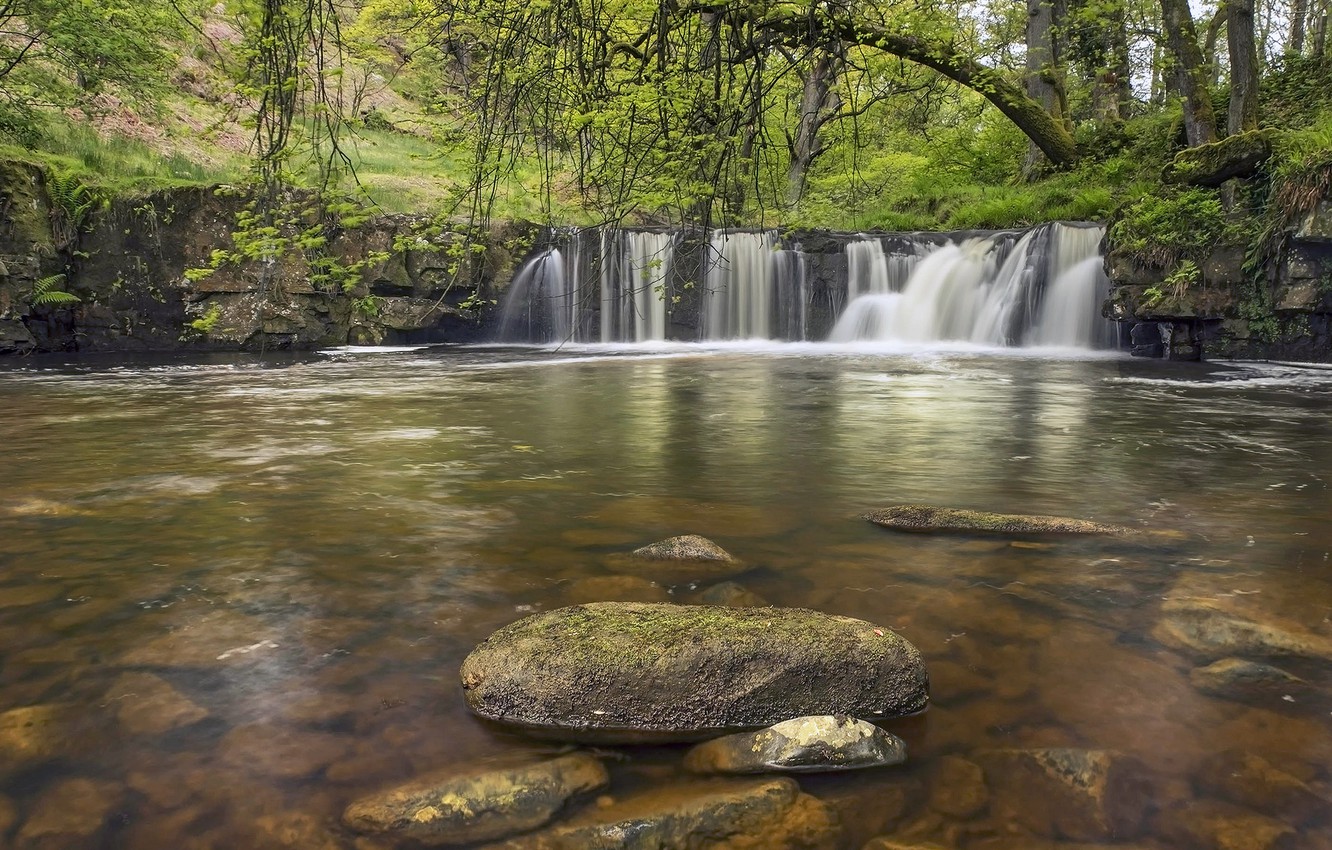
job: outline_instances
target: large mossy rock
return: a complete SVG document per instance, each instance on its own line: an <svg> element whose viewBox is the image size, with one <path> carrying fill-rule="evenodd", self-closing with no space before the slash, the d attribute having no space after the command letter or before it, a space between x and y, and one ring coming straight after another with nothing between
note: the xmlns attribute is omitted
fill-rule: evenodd
<svg viewBox="0 0 1332 850"><path fill-rule="evenodd" d="M1163 171L1162 178L1167 183L1217 188L1230 179L1253 176L1270 159L1278 132L1269 128L1233 135L1214 143L1188 148L1179 152Z"/></svg>
<svg viewBox="0 0 1332 850"><path fill-rule="evenodd" d="M863 518L877 525L897 531L920 533L953 533L994 535L1020 537L1041 536L1105 536L1136 540L1168 541L1185 539L1185 534L1168 531L1153 531L1080 519L1054 516L1005 514L913 504L892 506L865 514Z"/></svg>
<svg viewBox="0 0 1332 850"><path fill-rule="evenodd" d="M342 822L357 832L432 846L470 843L501 838L545 825L575 796L606 786L607 772L598 759L580 752L550 760L458 775L454 770L422 777L409 783L354 802L345 811Z"/></svg>
<svg viewBox="0 0 1332 850"><path fill-rule="evenodd" d="M696 740L724 730L756 728L807 715L836 713L877 719L922 711L928 702L928 677L918 649L892 631L861 620L790 608L741 608L607 602L568 607L529 617L498 630L467 657L460 672L469 707L482 717L559 739L601 742Z"/></svg>

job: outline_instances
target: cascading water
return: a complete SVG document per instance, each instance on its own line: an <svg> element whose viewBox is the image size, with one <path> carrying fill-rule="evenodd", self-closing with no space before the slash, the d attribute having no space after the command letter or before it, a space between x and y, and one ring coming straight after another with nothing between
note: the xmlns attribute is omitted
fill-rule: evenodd
<svg viewBox="0 0 1332 850"><path fill-rule="evenodd" d="M775 232L712 231L703 246L692 236L645 230L584 229L554 232L550 247L528 262L515 277L507 295L501 323L501 340L531 342L648 342L692 336L691 326L702 340L762 339L899 342L914 344L961 342L989 346L1113 347L1116 327L1099 316L1099 303L1107 286L1098 251L1104 228L1056 223L1025 231L978 235L922 234L863 235L858 239L816 234L812 253L794 243L783 244ZM701 255L702 292L696 291L689 270ZM828 247L844 252L841 261Z"/></svg>
<svg viewBox="0 0 1332 850"><path fill-rule="evenodd" d="M1113 344L1113 325L1099 317L1099 299L1105 284L1098 251L1102 228L1054 224L1019 234L1005 233L969 238L943 245L911 264L906 283L900 283L901 267L894 276L877 240L847 245L848 286L861 293L850 302L829 337L835 342L872 341L920 343L937 342L967 342L990 346L1053 345L1090 348Z"/></svg>

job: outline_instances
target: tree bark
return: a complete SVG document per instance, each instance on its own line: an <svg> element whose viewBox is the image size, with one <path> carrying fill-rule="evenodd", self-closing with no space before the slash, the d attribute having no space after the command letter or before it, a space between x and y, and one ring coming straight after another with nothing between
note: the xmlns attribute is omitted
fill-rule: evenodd
<svg viewBox="0 0 1332 850"><path fill-rule="evenodd" d="M1292 0L1291 7L1291 27L1288 48L1291 53L1301 54L1304 48L1305 34L1305 23L1308 13L1308 0Z"/></svg>
<svg viewBox="0 0 1332 850"><path fill-rule="evenodd" d="M818 50L808 71L803 74L803 89L788 171L788 203L795 204L803 195L809 170L824 149L819 133L822 127L840 106L840 99L834 88L841 63L833 50Z"/></svg>
<svg viewBox="0 0 1332 850"><path fill-rule="evenodd" d="M1259 75L1254 30L1254 0L1226 0L1227 36L1230 61L1231 87L1228 120L1228 130L1231 135L1258 129L1258 95Z"/></svg>
<svg viewBox="0 0 1332 850"><path fill-rule="evenodd" d="M1176 85L1183 100L1184 122L1189 145L1194 146L1214 142L1217 138L1215 114L1212 107L1206 72L1188 0L1161 0L1164 27L1168 48L1175 66Z"/></svg>
<svg viewBox="0 0 1332 850"><path fill-rule="evenodd" d="M1055 121L1064 122L1066 110L1066 95L1064 90L1061 52L1054 33L1061 22L1062 0L1028 0L1028 14L1026 30L1026 86L1028 96L1042 107ZM1036 172L1047 159L1037 142L1032 139L1022 172L1029 176Z"/></svg>

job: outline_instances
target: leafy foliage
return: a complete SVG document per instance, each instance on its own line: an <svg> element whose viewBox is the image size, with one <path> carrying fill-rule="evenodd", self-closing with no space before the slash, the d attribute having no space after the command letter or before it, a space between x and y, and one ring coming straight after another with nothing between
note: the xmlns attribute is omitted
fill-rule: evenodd
<svg viewBox="0 0 1332 850"><path fill-rule="evenodd" d="M41 278L34 282L29 298L29 304L34 307L44 306L65 307L82 301L78 296L57 288L64 285L67 277L63 274L57 274Z"/></svg>

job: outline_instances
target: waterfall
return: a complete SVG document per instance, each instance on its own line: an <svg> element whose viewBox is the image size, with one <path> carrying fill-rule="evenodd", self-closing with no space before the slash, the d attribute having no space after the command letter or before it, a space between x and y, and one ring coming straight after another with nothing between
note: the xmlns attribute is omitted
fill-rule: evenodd
<svg viewBox="0 0 1332 850"><path fill-rule="evenodd" d="M877 240L847 244L848 294L857 293L833 329L830 339L838 343L864 340L911 343L966 342L995 347L1030 344L1096 347L1114 343L1105 321L1099 317L1099 298L1105 287L1098 251L1102 228L1053 224L1019 234L1003 233L950 242L911 262L905 285L894 282Z"/></svg>
<svg viewBox="0 0 1332 850"><path fill-rule="evenodd" d="M774 288L775 240L771 233L758 233L715 231L709 240L702 314L703 338L711 340L742 339L771 339Z"/></svg>
<svg viewBox="0 0 1332 850"><path fill-rule="evenodd" d="M696 236L655 230L592 228L548 231L548 245L518 270L506 294L499 328L501 341L550 343L581 342L655 342L695 335L702 340L756 339L798 341L825 339L835 342L963 343L992 346L1114 347L1116 326L1098 315L1107 285L1099 253L1103 227L1054 223L1025 230L983 234L835 234L803 231L799 240L772 232L713 231ZM696 251L702 250L703 269L693 273Z"/></svg>

